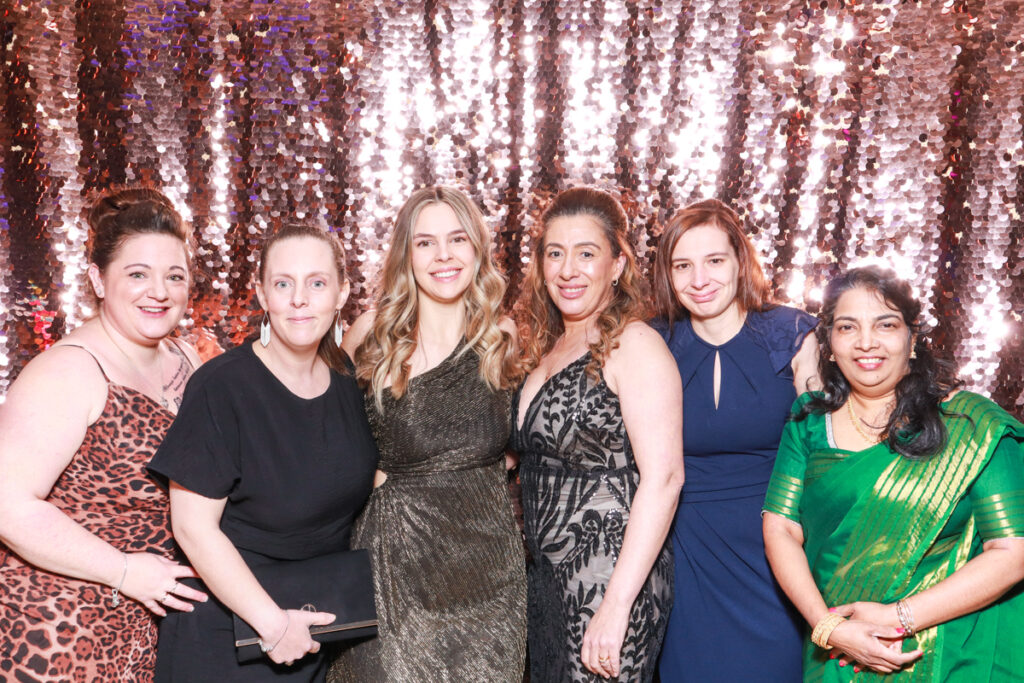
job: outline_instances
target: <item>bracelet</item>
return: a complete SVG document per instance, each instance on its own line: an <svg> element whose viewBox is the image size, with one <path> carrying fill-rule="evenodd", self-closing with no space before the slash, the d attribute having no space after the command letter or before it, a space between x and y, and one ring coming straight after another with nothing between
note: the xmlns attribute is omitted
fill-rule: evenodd
<svg viewBox="0 0 1024 683"><path fill-rule="evenodd" d="M273 651L273 649L277 647L286 635L290 622L290 617L288 617L286 611L286 626L280 637L278 639L273 645L267 646L261 638L259 639L258 644L261 650L264 654L268 654Z"/></svg>
<svg viewBox="0 0 1024 683"><path fill-rule="evenodd" d="M127 554L122 552L123 564L123 571L119 582L113 589L111 602L113 607L118 607L122 601L120 593L127 574L128 566L128 559Z"/></svg>
<svg viewBox="0 0 1024 683"><path fill-rule="evenodd" d="M842 615L835 613L830 613L819 621L814 628L811 637L813 643L825 650L832 649L832 646L828 644L828 640L832 632L842 623L846 620Z"/></svg>
<svg viewBox="0 0 1024 683"><path fill-rule="evenodd" d="M896 611L898 619L907 637L913 636L916 632L916 627L911 609L905 599L901 599L896 602Z"/></svg>

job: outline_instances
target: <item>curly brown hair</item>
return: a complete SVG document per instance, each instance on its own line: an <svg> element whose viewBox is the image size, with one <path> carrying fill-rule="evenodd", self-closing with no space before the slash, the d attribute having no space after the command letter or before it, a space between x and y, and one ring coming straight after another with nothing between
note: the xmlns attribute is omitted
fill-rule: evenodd
<svg viewBox="0 0 1024 683"><path fill-rule="evenodd" d="M544 282L543 267L547 230L553 219L587 215L598 224L611 249L614 258L625 257L625 265L608 303L598 314L595 323L601 337L588 346L592 356L586 371L595 377L611 352L618 347L618 338L630 322L646 320L649 316L646 283L639 270L629 234L628 219L619 201L608 193L594 188L580 187L561 191L541 214L539 233L532 237L533 249L524 284L525 301L521 309L520 324L524 345L525 366L529 370L535 368L565 330L561 313L550 297Z"/></svg>

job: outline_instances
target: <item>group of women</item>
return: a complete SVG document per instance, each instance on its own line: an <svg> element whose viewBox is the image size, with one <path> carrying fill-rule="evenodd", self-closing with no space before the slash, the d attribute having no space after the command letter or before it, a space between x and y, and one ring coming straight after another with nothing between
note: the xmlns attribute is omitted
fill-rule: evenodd
<svg viewBox="0 0 1024 683"><path fill-rule="evenodd" d="M169 200L153 189L109 193L91 211L90 275L99 313L25 366L0 412L0 680L195 681L510 681L598 681L679 681L1020 680L1024 658L1014 640L1024 629L1024 427L991 401L959 389L954 369L931 355L911 287L888 271L872 267L849 270L828 285L820 318L771 302L769 286L737 214L717 200L700 201L671 218L659 241L650 296L631 247L626 213L610 194L590 188L570 188L555 197L540 218L516 324L502 312L506 283L491 261L491 235L477 206L458 189L435 187L414 192L397 215L375 305L345 330L339 314L348 296L344 251L334 234L308 226L286 226L264 241L255 288L262 312L259 337L204 363L174 333L188 305L191 240ZM263 565L320 557L350 547L369 551L379 634L322 650L310 629L334 621L334 613L282 608L256 577ZM235 656L234 616L253 627L265 657L243 664ZM505 467L519 466L524 530L515 523Z"/></svg>

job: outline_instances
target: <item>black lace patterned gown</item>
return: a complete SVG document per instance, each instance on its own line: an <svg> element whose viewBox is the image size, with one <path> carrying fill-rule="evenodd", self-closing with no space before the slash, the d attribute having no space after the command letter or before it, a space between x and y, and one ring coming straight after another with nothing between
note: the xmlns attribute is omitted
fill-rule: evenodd
<svg viewBox="0 0 1024 683"><path fill-rule="evenodd" d="M604 681L584 668L580 659L583 636L594 612L598 609L621 549L625 529L639 477L617 397L602 380L596 382L586 373L589 353L550 377L530 403L512 439L520 457L526 540L532 558L528 570L528 633L531 680L535 683L560 683L568 681ZM621 654L620 681L651 681L672 602L673 570L670 545L666 544L633 606Z"/></svg>
<svg viewBox="0 0 1024 683"><path fill-rule="evenodd" d="M504 466L504 451L511 427L511 391L492 392L479 376L479 357L472 350L453 354L436 367L411 379L406 395L395 401L386 391L382 414L371 396L366 399L368 417L380 451L379 468L389 475L384 484L374 490L353 530L352 546L370 549L377 593L379 637L342 650L327 676L330 683L428 683L453 682L521 683L525 661L526 637L526 584L521 536L515 523Z"/></svg>

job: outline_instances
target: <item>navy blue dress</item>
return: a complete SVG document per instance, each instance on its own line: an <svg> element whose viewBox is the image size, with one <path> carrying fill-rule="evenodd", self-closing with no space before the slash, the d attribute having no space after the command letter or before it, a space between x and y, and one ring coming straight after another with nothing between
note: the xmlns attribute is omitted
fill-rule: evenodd
<svg viewBox="0 0 1024 683"><path fill-rule="evenodd" d="M663 323L660 327L679 366L684 390L684 442L685 482L671 535L675 557L675 598L660 660L661 683L720 681L797 682L801 680L801 620L774 580L764 553L760 514L784 423L796 396L791 361L817 320L793 308L780 306L764 312L749 312L741 330L727 342L717 347L696 336L688 318L676 323L670 334ZM720 355L721 374L719 406L714 407L713 376L716 353Z"/></svg>

